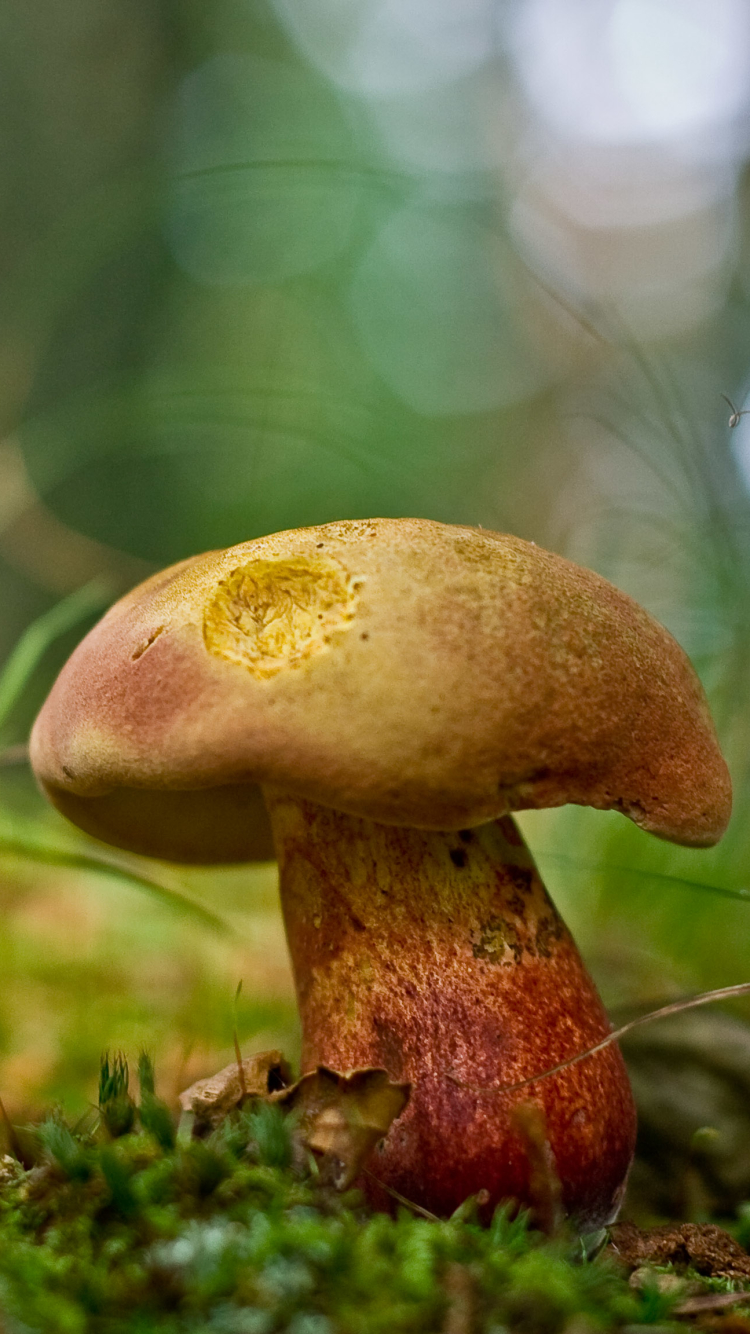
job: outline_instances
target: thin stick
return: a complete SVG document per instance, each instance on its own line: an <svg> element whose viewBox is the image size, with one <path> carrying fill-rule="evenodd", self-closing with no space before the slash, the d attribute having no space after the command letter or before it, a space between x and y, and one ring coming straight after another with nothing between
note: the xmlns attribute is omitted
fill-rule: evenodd
<svg viewBox="0 0 750 1334"><path fill-rule="evenodd" d="M372 1174L366 1167L361 1170L367 1176L377 1185L397 1201L429 1221L436 1222L440 1221L438 1217L429 1211L409 1200L394 1189L388 1186Z"/></svg>
<svg viewBox="0 0 750 1334"><path fill-rule="evenodd" d="M728 1308L732 1306L744 1303L750 1305L750 1292L744 1291L713 1293L691 1298L672 1309L672 1314L681 1317Z"/></svg>
<svg viewBox="0 0 750 1334"><path fill-rule="evenodd" d="M451 1081L467 1091L479 1093L510 1094L520 1091L544 1079L548 1078L597 1054L634 1029L647 1023L716 1001L733 998L750 994L750 982L708 991L680 1001L674 1002L633 1020L613 1031L597 1044L541 1072L510 1085L497 1084L480 1086L463 1083L450 1070L446 1075Z"/></svg>

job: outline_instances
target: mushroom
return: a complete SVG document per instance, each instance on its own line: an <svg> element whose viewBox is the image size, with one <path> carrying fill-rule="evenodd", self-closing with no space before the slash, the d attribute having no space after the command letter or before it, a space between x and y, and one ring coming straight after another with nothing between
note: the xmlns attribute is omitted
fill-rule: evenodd
<svg viewBox="0 0 750 1334"><path fill-rule="evenodd" d="M50 800L80 828L121 847L173 860L216 863L278 857L283 909L303 1024L302 1068L382 1066L394 1080L412 1081L413 1097L373 1159L372 1177L424 1208L447 1215L470 1193L532 1201L531 1154L520 1129L519 1104L537 1108L568 1215L583 1229L612 1220L621 1199L634 1144L634 1108L622 1059L615 1045L518 1093L502 1090L588 1048L612 1030L597 993L509 812L572 802L621 811L645 830L675 842L704 847L718 841L730 816L730 784L700 685L682 649L638 604L597 575L516 537L417 519L341 522L268 536L182 562L147 581L113 606L65 665L33 729L31 752L36 773Z"/></svg>

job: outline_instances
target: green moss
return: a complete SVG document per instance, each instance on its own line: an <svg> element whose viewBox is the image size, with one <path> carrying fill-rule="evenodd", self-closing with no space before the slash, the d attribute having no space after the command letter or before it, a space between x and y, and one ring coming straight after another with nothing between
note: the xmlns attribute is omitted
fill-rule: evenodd
<svg viewBox="0 0 750 1334"><path fill-rule="evenodd" d="M71 1128L57 1115L25 1137L31 1166L5 1157L0 1198L0 1305L8 1334L296 1334L414 1334L465 1328L484 1333L559 1334L579 1317L592 1332L665 1322L671 1301L650 1288L638 1294L604 1261L577 1263L570 1239L547 1240L502 1208L486 1230L471 1221L471 1209L449 1222L431 1222L402 1209L396 1218L370 1212L358 1192L339 1195L321 1185L290 1136L290 1125L277 1108L265 1106L233 1115L206 1141L164 1132L170 1114L154 1095L153 1072L141 1059L141 1104L137 1109L129 1094L126 1064L117 1057L103 1066L100 1119L93 1129ZM106 1113L112 1101L134 1109L128 1130Z"/></svg>

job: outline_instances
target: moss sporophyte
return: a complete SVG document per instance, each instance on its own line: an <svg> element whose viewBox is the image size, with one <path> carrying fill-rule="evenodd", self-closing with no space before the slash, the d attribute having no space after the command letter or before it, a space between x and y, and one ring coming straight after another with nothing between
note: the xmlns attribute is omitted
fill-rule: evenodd
<svg viewBox="0 0 750 1334"><path fill-rule="evenodd" d="M7 1334L238 1334L441 1334L450 1331L496 1334L500 1330L563 1334L576 1320L593 1330L612 1330L664 1320L686 1295L685 1283L660 1290L655 1275L630 1288L624 1268L602 1254L591 1264L572 1235L562 1230L552 1242L528 1227L528 1216L500 1207L487 1227L478 1226L476 1201L468 1200L453 1219L428 1221L404 1207L396 1218L368 1210L359 1192L333 1190L310 1153L298 1109L253 1093L197 1136L173 1130L169 1140L153 1131L153 1073L142 1057L140 1098L122 1081L117 1096L129 1096L135 1115L130 1130L114 1135L102 1118L71 1128L58 1115L23 1133L27 1166L8 1154L0 1165L0 1313ZM345 1108L353 1086L343 1076L332 1076L309 1098L310 1126L325 1108ZM261 1057L246 1064L249 1084L267 1074L274 1062Z"/></svg>
<svg viewBox="0 0 750 1334"><path fill-rule="evenodd" d="M611 1028L592 981L541 880L510 812L571 802L618 810L661 838L700 847L718 841L730 815L730 784L699 682L677 642L636 603L597 575L517 538L417 519L343 522L265 537L194 558L153 577L116 604L71 656L36 722L30 751L40 783L56 806L88 832L124 848L179 861L211 863L278 857L284 916L303 1023L303 1070L381 1067L393 1082L412 1085L411 1099L375 1152L365 1187L372 1202L387 1208L396 1192L432 1214L448 1216L470 1195L481 1199L485 1221L505 1198L533 1204L539 1152L553 1162L563 1213L581 1229L598 1227L616 1216L633 1150L636 1117L624 1065L614 1043L521 1092L507 1089L603 1041ZM517 1110L530 1102L536 1107L538 1154Z"/></svg>
<svg viewBox="0 0 750 1334"><path fill-rule="evenodd" d="M332 1188L330 1168L351 1152L362 1161L361 1127L382 1131L403 1104L382 1071L312 1072L284 1090L276 1089L279 1053L271 1051L243 1061L244 1096L235 1066L193 1086L181 1098L192 1124L177 1127L155 1091L154 1071L145 1053L139 1059L140 1095L130 1089L127 1062L118 1055L103 1060L99 1114L71 1128L58 1112L36 1127L13 1128L22 1160L8 1152L0 1161L0 1310L6 1334L156 1334L467 1334L570 1334L574 1330L673 1329L670 1317L708 1318L747 1307L750 1259L740 1243L716 1226L683 1225L644 1232L627 1223L596 1237L578 1238L563 1223L551 1238L529 1228L528 1214L501 1205L486 1228L477 1222L482 1200L469 1197L449 1220L427 1220L410 1204L393 1217L370 1211L358 1191ZM129 1130L112 1130L105 1112L112 1099L128 1099L133 1113ZM532 1145L542 1124L527 1103L525 1131Z"/></svg>

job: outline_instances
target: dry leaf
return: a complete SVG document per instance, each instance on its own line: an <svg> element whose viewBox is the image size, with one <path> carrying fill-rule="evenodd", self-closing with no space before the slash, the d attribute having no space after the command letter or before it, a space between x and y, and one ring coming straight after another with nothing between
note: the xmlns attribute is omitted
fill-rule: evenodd
<svg viewBox="0 0 750 1334"><path fill-rule="evenodd" d="M387 1133L393 1120L403 1112L410 1095L411 1085L392 1083L385 1069L369 1068L342 1074L320 1065L316 1070L305 1074L297 1083L275 1095L271 1100L298 1114L300 1135L305 1145L320 1159L323 1178L341 1191L349 1187L359 1174L370 1152Z"/></svg>
<svg viewBox="0 0 750 1334"><path fill-rule="evenodd" d="M297 1115L296 1141L319 1158L323 1181L343 1191L356 1179L373 1147L388 1131L393 1120L404 1110L410 1095L411 1085L392 1083L385 1069L369 1068L343 1074L320 1066L290 1086L291 1071L280 1051L269 1051L231 1064L213 1076L196 1082L180 1095L182 1111L195 1117L191 1133L200 1135L216 1128L228 1114L251 1098L274 1103Z"/></svg>
<svg viewBox="0 0 750 1334"><path fill-rule="evenodd" d="M287 1085L291 1079L291 1069L281 1052L274 1050L257 1054L243 1060L240 1066L234 1062L209 1078L197 1081L180 1095L180 1102L183 1112L193 1113L195 1119L195 1132L207 1128L214 1129L224 1117L251 1098L267 1098Z"/></svg>
<svg viewBox="0 0 750 1334"><path fill-rule="evenodd" d="M745 1292L733 1292L713 1293L690 1298L673 1309L671 1314L678 1317L689 1317L723 1310L736 1305L746 1304L750 1306L750 1293ZM701 1324L701 1328L714 1328L722 1330L727 1334L739 1334L739 1330L746 1334L750 1329L750 1322L744 1317L738 1316L730 1322L723 1320L719 1324L712 1322L709 1327Z"/></svg>
<svg viewBox="0 0 750 1334"><path fill-rule="evenodd" d="M525 1102L516 1106L511 1113L511 1123L524 1144L529 1165L528 1193L536 1226L548 1235L554 1235L562 1225L564 1214L562 1191L554 1155L547 1136L546 1122L543 1109L535 1103Z"/></svg>

